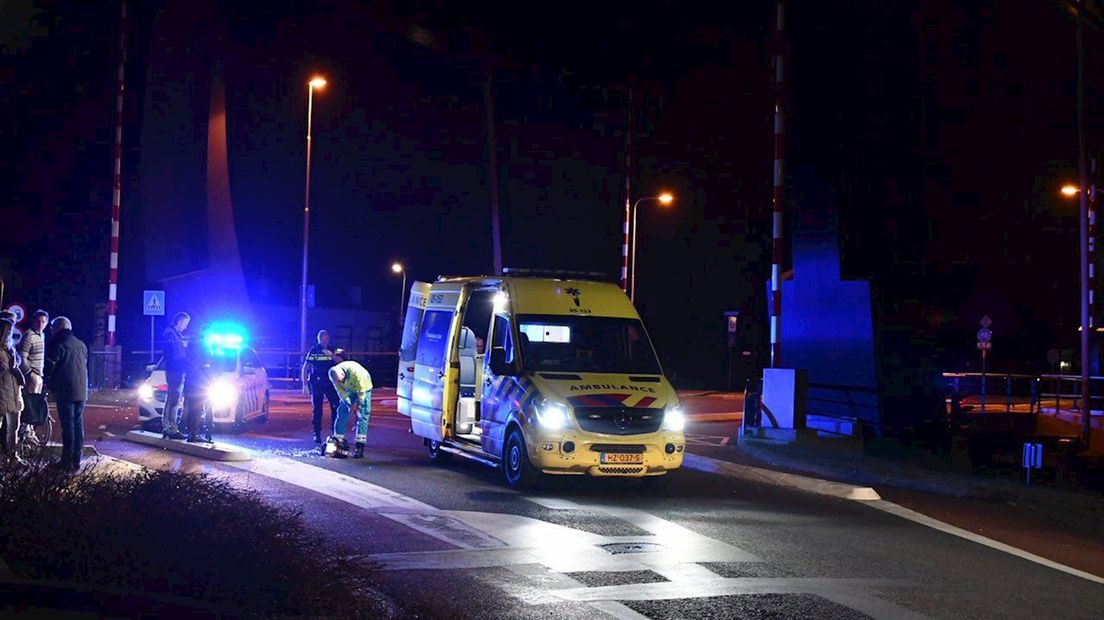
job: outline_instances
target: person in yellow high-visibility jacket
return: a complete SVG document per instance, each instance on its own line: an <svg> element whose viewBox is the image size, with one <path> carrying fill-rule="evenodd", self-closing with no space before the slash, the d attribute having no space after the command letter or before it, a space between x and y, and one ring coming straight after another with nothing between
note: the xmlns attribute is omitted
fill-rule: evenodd
<svg viewBox="0 0 1104 620"><path fill-rule="evenodd" d="M351 360L340 362L329 369L329 376L338 394L340 401L333 429L333 441L338 449L336 454L347 453L347 444L345 438L350 414L356 417L356 448L353 458L363 458L364 448L371 409L371 394L373 385L370 373L360 364ZM335 355L335 359L342 359L340 349Z"/></svg>

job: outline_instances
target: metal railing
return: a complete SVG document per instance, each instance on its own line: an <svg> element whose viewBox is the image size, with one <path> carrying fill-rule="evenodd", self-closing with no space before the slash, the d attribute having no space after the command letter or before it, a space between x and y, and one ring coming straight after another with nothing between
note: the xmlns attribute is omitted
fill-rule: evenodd
<svg viewBox="0 0 1104 620"><path fill-rule="evenodd" d="M1033 375L1009 373L942 373L949 392L948 401L955 399L957 404L975 413L1018 413L1035 414L1052 407L1054 412L1066 411L1081 412L1081 377L1077 375L1047 374ZM1100 415L1104 405L1104 376L1090 376L1090 408L1093 415Z"/></svg>
<svg viewBox="0 0 1104 620"><path fill-rule="evenodd" d="M301 387L301 379L300 374L305 352L287 349L256 349L257 353L272 385L279 388L294 389ZM368 369L376 386L391 387L395 384L397 370L398 352L389 352L345 351L346 359L357 361ZM124 377L130 377L132 382L136 377L145 377L145 369L151 358L151 350L146 349L127 351L123 358ZM159 360L162 352L154 349L152 359Z"/></svg>

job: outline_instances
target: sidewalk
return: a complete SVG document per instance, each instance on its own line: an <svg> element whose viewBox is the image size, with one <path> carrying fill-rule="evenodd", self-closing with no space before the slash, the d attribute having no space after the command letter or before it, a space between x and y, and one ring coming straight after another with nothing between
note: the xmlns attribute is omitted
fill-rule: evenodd
<svg viewBox="0 0 1104 620"><path fill-rule="evenodd" d="M1019 479L987 477L951 471L953 464L947 459L901 446L896 451L886 443L869 444L863 449L841 443L792 444L752 441L730 442L729 446L693 446L693 453L739 464L795 474L811 475L822 479L872 487L885 499L944 522L1096 575L1104 576L1104 495L1092 492L1080 492L1041 486L1026 486Z"/></svg>

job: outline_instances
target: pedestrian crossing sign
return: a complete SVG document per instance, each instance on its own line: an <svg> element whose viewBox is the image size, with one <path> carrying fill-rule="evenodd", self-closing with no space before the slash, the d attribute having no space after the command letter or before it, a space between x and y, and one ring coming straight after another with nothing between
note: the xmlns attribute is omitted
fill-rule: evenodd
<svg viewBox="0 0 1104 620"><path fill-rule="evenodd" d="M143 300L144 315L149 316L165 316L165 291L161 290L145 290L143 293Z"/></svg>

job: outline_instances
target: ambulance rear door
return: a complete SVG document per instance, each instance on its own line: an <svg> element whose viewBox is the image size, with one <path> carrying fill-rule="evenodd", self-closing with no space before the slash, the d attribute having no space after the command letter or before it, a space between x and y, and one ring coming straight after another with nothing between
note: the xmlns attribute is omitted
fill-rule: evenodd
<svg viewBox="0 0 1104 620"><path fill-rule="evenodd" d="M427 305L431 288L431 284L415 281L411 288L403 328L399 356L397 375L397 408L400 413L407 416L411 416L411 401L414 381L417 346L424 315Z"/></svg>
<svg viewBox="0 0 1104 620"><path fill-rule="evenodd" d="M418 436L439 441L445 438L447 425L455 410L458 390L459 364L452 364L459 327L459 308L464 282L439 282L432 285L418 336L415 359L415 370L410 409L412 431Z"/></svg>

